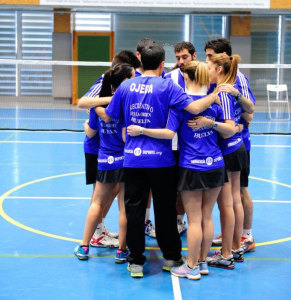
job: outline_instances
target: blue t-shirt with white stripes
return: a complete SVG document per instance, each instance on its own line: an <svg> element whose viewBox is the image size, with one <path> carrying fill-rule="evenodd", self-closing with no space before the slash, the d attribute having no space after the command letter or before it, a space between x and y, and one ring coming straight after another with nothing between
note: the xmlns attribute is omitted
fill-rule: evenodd
<svg viewBox="0 0 291 300"><path fill-rule="evenodd" d="M254 105L256 104L256 100L250 88L250 86L249 82L247 78L242 72L238 71L237 74L235 85L239 92L243 95L248 99L252 101ZM250 136L249 129L244 127L242 134L243 141L245 145L247 151L249 151L251 147ZM212 93L216 87L216 84L212 83L211 83L209 89L207 93L208 94ZM239 122L241 124L245 125L246 122L242 117Z"/></svg>
<svg viewBox="0 0 291 300"><path fill-rule="evenodd" d="M99 147L99 134L97 133L93 138L89 138L87 135L85 136L84 145L84 152L86 153L98 155ZM91 87L88 91L84 96L87 97L94 97L98 95L99 95L102 85L104 75L102 75ZM91 108L89 118L91 117L91 114L96 115L94 108Z"/></svg>
<svg viewBox="0 0 291 300"><path fill-rule="evenodd" d="M123 121L125 126L134 125L139 125L146 128L165 128L167 123L170 108L174 107L179 110L183 110L187 106L193 101L183 90L170 79L163 79L162 77L141 75L142 76L131 79L124 82L119 86L110 103L106 109L106 113L112 118L116 118ZM125 158L124 163L124 167L143 168L152 168L169 167L175 165L175 160L173 156L171 145L171 140L157 139L142 135L133 137L127 135L124 151Z"/></svg>
<svg viewBox="0 0 291 300"><path fill-rule="evenodd" d="M179 166L188 169L195 171L206 171L224 167L224 162L221 151L218 145L218 133L214 128L203 127L199 129L193 129L188 126L187 122L197 116L202 116L215 121L224 122L223 112L221 107L217 104L214 103L204 111L198 115L194 115L186 111L181 112L174 109L171 110L166 128L178 133L179 149L180 150L179 157ZM194 101L204 97L207 95L190 95Z"/></svg>
<svg viewBox="0 0 291 300"><path fill-rule="evenodd" d="M179 68L177 68L170 72L166 74L165 74L163 78L170 78L177 84L186 92L186 88L185 81L183 74Z"/></svg>
<svg viewBox="0 0 291 300"><path fill-rule="evenodd" d="M237 125L238 123L241 115L242 109L240 105L235 99L232 95L231 95L227 93L222 92L218 93L222 107L224 120L233 120ZM232 153L238 149L241 145L243 142L241 133L237 133L232 136L232 137L225 139L219 137L219 145L223 155L226 155Z"/></svg>
<svg viewBox="0 0 291 300"><path fill-rule="evenodd" d="M248 99L252 101L254 105L256 104L256 100L250 88L250 86L249 82L247 78L244 74L239 71L238 71L235 84L242 95L243 95ZM245 145L247 151L249 151L251 147L251 141L249 129L244 127L244 128L242 132L243 141ZM241 124L245 125L246 122L242 117L239 122Z"/></svg>

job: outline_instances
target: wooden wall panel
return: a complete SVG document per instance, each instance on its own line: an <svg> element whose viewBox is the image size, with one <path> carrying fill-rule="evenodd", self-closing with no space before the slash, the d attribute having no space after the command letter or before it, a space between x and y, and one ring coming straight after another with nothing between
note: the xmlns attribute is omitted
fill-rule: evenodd
<svg viewBox="0 0 291 300"><path fill-rule="evenodd" d="M291 9L291 1L289 0L270 0L270 8L273 9Z"/></svg>
<svg viewBox="0 0 291 300"><path fill-rule="evenodd" d="M238 16L235 16L231 17L231 35L234 36L250 36L251 32L250 30L251 18L250 16L244 16L242 17Z"/></svg>
<svg viewBox="0 0 291 300"><path fill-rule="evenodd" d="M71 31L71 14L68 12L71 10L67 9L62 9L62 11L68 11L67 13L63 13L63 12L60 13L56 11L54 13L54 32L57 33L70 33Z"/></svg>

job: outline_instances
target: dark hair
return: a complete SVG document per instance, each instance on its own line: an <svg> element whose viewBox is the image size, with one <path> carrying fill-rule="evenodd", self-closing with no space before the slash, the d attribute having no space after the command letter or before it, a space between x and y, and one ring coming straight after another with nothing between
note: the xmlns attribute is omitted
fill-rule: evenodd
<svg viewBox="0 0 291 300"><path fill-rule="evenodd" d="M131 65L127 64L118 64L113 67L105 72L103 80L101 89L99 95L101 97L112 96L114 92L125 79L128 79L132 77L132 72L133 68Z"/></svg>
<svg viewBox="0 0 291 300"><path fill-rule="evenodd" d="M115 54L115 55L113 59L112 64L111 66L113 67L118 64L127 64L131 65L134 69L136 69L140 67L140 62L139 60L133 52L128 50L122 50Z"/></svg>
<svg viewBox="0 0 291 300"><path fill-rule="evenodd" d="M140 53L141 53L146 46L149 46L154 44L156 42L150 38L144 38L140 40L137 45L136 51Z"/></svg>
<svg viewBox="0 0 291 300"><path fill-rule="evenodd" d="M165 51L163 47L155 43L151 45L145 47L141 53L141 60L143 67L144 70L156 70L159 66L161 62L165 60Z"/></svg>
<svg viewBox="0 0 291 300"><path fill-rule="evenodd" d="M230 56L232 55L232 49L231 44L229 40L225 38L219 38L211 40L205 43L204 51L206 51L206 49L213 49L216 54L222 53L226 52L225 53Z"/></svg>
<svg viewBox="0 0 291 300"><path fill-rule="evenodd" d="M196 51L195 47L194 46L191 42L182 41L178 43L174 46L174 50L175 54L177 52L183 51L181 50L187 49L190 54L193 55Z"/></svg>

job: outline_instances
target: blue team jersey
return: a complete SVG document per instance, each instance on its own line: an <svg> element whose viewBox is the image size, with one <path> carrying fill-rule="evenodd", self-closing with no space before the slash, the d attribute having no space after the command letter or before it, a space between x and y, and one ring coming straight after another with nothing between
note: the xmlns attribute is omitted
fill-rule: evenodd
<svg viewBox="0 0 291 300"><path fill-rule="evenodd" d="M143 76L145 75L125 81L121 84L114 95L109 105L106 109L106 113L112 118L121 119L126 127L130 125L139 125L146 128L165 128L167 123L168 116L170 108L174 107L178 110L182 110L193 101L182 89L171 80L155 76ZM171 147L171 140L157 139L141 135L136 137L127 136L124 151L125 155L124 166L135 168L154 168L167 167L175 165L175 161Z"/></svg>
<svg viewBox="0 0 291 300"><path fill-rule="evenodd" d="M197 116L203 116L215 121L224 122L223 112L221 107L217 104L213 104L201 113L197 115L194 115L186 111L180 112L174 109L171 109L167 125L167 128L175 132L178 131L179 151L180 149L179 158L179 166L188 169L195 171L205 171L224 167L224 162L221 151L218 145L218 133L215 129L204 127L196 130L190 128L187 124L187 122ZM194 101L204 97L207 95L190 95Z"/></svg>
<svg viewBox="0 0 291 300"><path fill-rule="evenodd" d="M113 119L110 123L105 123L95 112L95 115L90 115L89 126L93 129L98 130L100 139L100 146L98 154L98 170L111 170L123 168L124 154L124 143L122 139L122 126L120 120Z"/></svg>
<svg viewBox="0 0 291 300"><path fill-rule="evenodd" d="M89 136L85 136L84 145L84 152L87 153L92 154L96 154L97 156L99 149L99 135L98 133L92 138L87 137ZM102 85L104 75L102 75L91 87L88 91L84 96L89 97L94 97L98 95L99 95ZM90 115L91 117L91 113L95 115L96 115L95 110L91 108L90 111Z"/></svg>
<svg viewBox="0 0 291 300"><path fill-rule="evenodd" d="M222 107L224 119L227 120L233 120L237 125L239 121L241 116L242 110L240 104L236 101L234 97L229 94L222 92L217 94L219 95ZM232 137L225 139L224 139L220 137L219 140L219 145L223 155L226 155L231 153L237 150L241 145L243 143L241 133L237 133L232 136Z"/></svg>
<svg viewBox="0 0 291 300"><path fill-rule="evenodd" d="M84 145L84 152L86 153L98 155L99 147L100 146L99 133L97 132L95 136L93 138L89 138L87 135L85 136ZM89 120L96 115L94 108L91 108L90 111Z"/></svg>
<svg viewBox="0 0 291 300"><path fill-rule="evenodd" d="M235 86L241 94L245 96L248 99L252 101L254 105L256 104L256 100L250 88L249 82L247 78L244 74L239 71L238 70L235 85ZM249 151L251 147L250 136L249 129L244 127L242 134L243 141L245 145L247 151ZM208 94L212 93L216 87L216 84L212 83L211 83L209 89L207 93ZM239 122L241 124L245 125L245 121L242 117Z"/></svg>
<svg viewBox="0 0 291 300"><path fill-rule="evenodd" d="M239 71L238 71L235 84L236 84L237 88L240 92L243 95L248 99L252 101L254 105L256 104L256 100L250 88L249 82L247 78L244 74ZM242 132L243 141L245 145L246 149L246 151L249 151L251 147L250 134L249 129L244 127L244 128ZM239 122L241 124L245 125L246 122L242 117Z"/></svg>
<svg viewBox="0 0 291 300"><path fill-rule="evenodd" d="M165 74L163 78L170 78L177 84L186 92L186 89L185 82L183 74L179 68L177 68L170 72L166 74Z"/></svg>

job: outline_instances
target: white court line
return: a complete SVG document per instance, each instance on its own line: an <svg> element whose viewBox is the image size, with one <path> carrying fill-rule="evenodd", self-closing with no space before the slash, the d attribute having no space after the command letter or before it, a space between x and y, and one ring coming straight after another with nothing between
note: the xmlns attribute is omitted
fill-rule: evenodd
<svg viewBox="0 0 291 300"><path fill-rule="evenodd" d="M8 140L6 141L1 141L1 143L5 143L14 144L12 143L19 144L17 143L22 144L82 144L85 142L78 142L70 141L66 142L62 141L26 141L12 140ZM291 148L291 145L253 145L250 147L254 147L271 148ZM84 135L84 132L80 132L83 133Z"/></svg>
<svg viewBox="0 0 291 300"><path fill-rule="evenodd" d="M7 132L11 133L14 132L18 132L35 133L54 133L52 134L59 133L67 133L72 134L79 133L84 134L84 131L80 132L81 131L70 131L69 129L67 130L57 130L57 131L46 129L48 130L39 130L35 129L37 130L0 130L0 132Z"/></svg>
<svg viewBox="0 0 291 300"><path fill-rule="evenodd" d="M55 200L53 199L64 200L85 200L92 199L89 197L59 197L41 196L9 196L5 198L8 199L42 199L47 200L45 199L50 199ZM291 203L291 200L253 200L253 202L262 203Z"/></svg>
<svg viewBox="0 0 291 300"><path fill-rule="evenodd" d="M256 147L271 148L290 148L291 146L291 145L251 145L251 147Z"/></svg>
<svg viewBox="0 0 291 300"><path fill-rule="evenodd" d="M182 300L182 296L179 282L179 278L171 274L172 283L174 296L174 300Z"/></svg>
<svg viewBox="0 0 291 300"><path fill-rule="evenodd" d="M1 145L2 143L17 144L82 144L85 142L75 142L71 141L67 142L63 141L12 141L6 140L8 141L1 141L0 139Z"/></svg>
<svg viewBox="0 0 291 300"><path fill-rule="evenodd" d="M33 120L46 121L50 120L48 121L84 121L87 119L83 118L82 119L78 118L26 118L22 117L24 118L18 118L16 119L19 120ZM8 117L0 117L0 120L15 120L16 118Z"/></svg>

